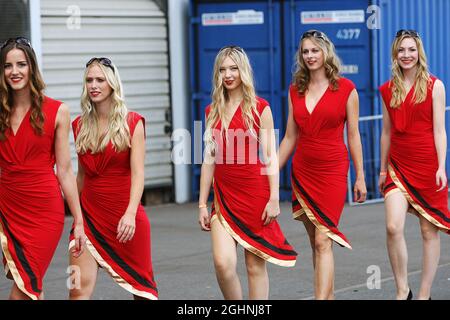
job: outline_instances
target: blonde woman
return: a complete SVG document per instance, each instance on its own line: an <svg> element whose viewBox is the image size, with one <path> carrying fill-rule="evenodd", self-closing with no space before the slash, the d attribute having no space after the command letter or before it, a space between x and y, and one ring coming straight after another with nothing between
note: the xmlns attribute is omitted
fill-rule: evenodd
<svg viewBox="0 0 450 320"><path fill-rule="evenodd" d="M332 43L323 32L316 30L309 30L302 35L296 59L297 67L289 93L289 110L286 133L279 148L279 157L280 169L284 166L296 147L292 163L293 217L303 222L309 237L313 256L315 297L319 299L334 299L334 260L332 248L333 241L344 247L352 249L347 239L337 227L344 207L347 189L347 174L349 166L348 152L344 140L344 126L347 122L348 142L356 173L356 181L354 187L354 201L364 202L367 194L364 176L361 141L358 126L359 108L358 95L354 85L351 81L339 75L340 63Z"/></svg>
<svg viewBox="0 0 450 320"><path fill-rule="evenodd" d="M211 232L213 256L218 283L225 299L243 299L243 294L236 270L237 258L236 248L237 242L244 247L250 299L268 299L269 291L269 283L266 265L266 261L282 266L294 266L296 259L296 253L284 237L276 219L280 212L279 203L279 180L272 115L268 102L256 96L254 87L251 67L247 56L241 47L229 46L220 50L215 59L213 77L212 102L206 110L205 157L201 172L199 204L199 222L202 230ZM214 190L214 200L210 215L207 208L207 201L212 181ZM261 146L264 157L264 163L258 158L258 151Z"/></svg>
<svg viewBox="0 0 450 320"><path fill-rule="evenodd" d="M87 239L87 250L78 258L70 257L70 264L74 267L75 277L81 277L80 282L75 281L70 293L70 299L90 299L94 289L99 266L106 270L118 285L134 295L134 299L158 299L158 294L153 275L151 257L150 224L143 207L140 203L144 186L145 120L141 115L128 111L124 101L122 85L117 69L108 58L92 58L86 65L81 103L82 114L72 122L79 163L78 168L77 182L84 219Z"/></svg>
<svg viewBox="0 0 450 320"><path fill-rule="evenodd" d="M422 282L416 299L430 299L431 288L440 257L440 241L438 230L450 233L450 215L448 209L448 192L445 168L447 143L445 127L445 89L443 83L428 72L427 62L422 41L417 32L413 30L399 30L392 45L392 79L383 84L380 88L383 104L383 129L381 139L381 163L379 185L380 191L384 192L387 230L387 248L397 287L397 299L412 299L413 295L408 283L407 272L407 250L404 235L404 225L407 211L416 214L419 218L423 242Z"/></svg>

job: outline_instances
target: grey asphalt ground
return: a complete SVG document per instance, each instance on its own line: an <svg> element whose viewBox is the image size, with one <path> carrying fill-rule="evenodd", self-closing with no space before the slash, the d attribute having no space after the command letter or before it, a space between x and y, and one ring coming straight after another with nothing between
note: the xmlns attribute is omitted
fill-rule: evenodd
<svg viewBox="0 0 450 320"><path fill-rule="evenodd" d="M201 231L197 222L197 211L195 203L180 205L172 204L145 207L152 224L152 248L153 266L161 300L201 300L222 299L214 271L209 234ZM354 207L346 206L339 227L353 245L353 251L334 245L336 281L335 279L336 300L379 300L395 298L395 286L386 248L384 208L382 203ZM311 251L308 238L302 223L292 220L291 215L290 203L284 201L281 206L282 211L279 222L288 240L296 249L299 254L296 266L291 269L268 264L270 283L270 299L296 300L313 298L313 276ZM54 300L67 299L67 275L68 259L67 253L68 235L71 224L71 218L67 217L63 236L44 280L45 299ZM421 273L422 246L418 218L408 213L406 221L406 235L409 257L408 267L410 286L415 293L419 290ZM433 286L432 295L433 300L450 300L450 236L441 233L441 259ZM105 271L100 269L93 300L128 300L133 298L129 293L114 283ZM239 255L238 268L245 297L247 297L247 283L242 249L239 245L238 250ZM0 274L0 299L7 299L12 282ZM370 281L372 289L368 288L367 281L379 275L379 289L374 281Z"/></svg>

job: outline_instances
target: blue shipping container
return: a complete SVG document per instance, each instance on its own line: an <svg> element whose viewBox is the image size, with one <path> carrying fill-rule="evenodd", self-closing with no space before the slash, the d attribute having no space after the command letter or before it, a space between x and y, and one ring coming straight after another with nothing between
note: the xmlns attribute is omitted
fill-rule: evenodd
<svg viewBox="0 0 450 320"><path fill-rule="evenodd" d="M401 29L414 29L418 31L424 44L425 51L428 59L429 71L442 80L447 90L447 102L450 98L450 74L448 70L448 64L450 44L450 21L448 18L450 15L450 1L444 0L377 0L372 2L376 5L377 15L377 19L379 19L379 29L372 30L375 50L374 51L374 64L373 79L377 87L391 78L391 45L394 39L396 32ZM373 160L373 165L370 169L375 173L376 179L375 184L378 184L378 176L380 160L378 152ZM381 134L381 125L378 125L374 135L373 143L379 151L379 138ZM375 114L381 114L381 100L378 93L374 98ZM447 133L450 132L450 120L449 111L446 114L446 127ZM448 156L446 165L448 173L450 162ZM378 192L375 197L382 197Z"/></svg>
<svg viewBox="0 0 450 320"><path fill-rule="evenodd" d="M204 121L204 110L210 102L211 81L215 56L222 47L228 45L237 45L242 47L248 55L254 71L256 91L258 95L269 101L273 113L275 128L280 128L282 123L281 112L282 76L281 72L282 46L280 35L280 1L191 1L191 34L190 45L191 63L192 121ZM193 163L193 177L192 182L193 199L198 198L200 170L200 165ZM198 149L198 138L193 137L193 145Z"/></svg>
<svg viewBox="0 0 450 320"><path fill-rule="evenodd" d="M374 87L372 80L372 44L370 31L367 22L371 14L366 12L369 5L369 0L350 0L345 2L338 0L313 1L302 0L284 1L284 33L285 63L284 67L285 81L284 93L285 118L287 118L287 95L288 87L291 82L294 69L295 57L302 34L311 29L316 29L326 33L335 46L338 54L342 61L342 74L354 82L358 90L360 105L360 116L374 115L373 105ZM360 130L363 147L364 163L366 170L366 180L368 180L368 192L369 198L373 198L377 192L374 183L375 176L371 162L375 157L375 147L372 142L373 138L373 122L361 122ZM287 170L283 172L285 181L290 181L290 163ZM350 184L354 182L355 173L351 165Z"/></svg>
<svg viewBox="0 0 450 320"><path fill-rule="evenodd" d="M356 84L360 100L360 129L363 146L364 165L369 200L379 201L382 197L377 188L380 159L379 147L382 124L380 119L381 107L378 87L390 78L391 62L391 44L398 29L417 29L421 35L428 58L430 72L442 80L447 89L447 102L450 98L450 73L446 70L450 41L450 22L447 18L450 14L450 0L355 0L341 1L337 0L233 1L191 1L191 63L192 121L203 120L204 109L210 102L211 78L214 58L220 48L230 44L242 46L249 54L255 73L257 93L271 103L276 128L280 129L279 140L284 136L288 110L287 97L288 87L291 82L295 53L302 33L310 28L324 31L335 44L344 66L343 74ZM290 162L280 174L280 197L285 200L290 199ZM200 165L193 165L193 199L198 198ZM349 202L352 201L351 189L355 176L352 164L350 174ZM450 115L446 114L446 129L450 131ZM447 170L450 160L447 156Z"/></svg>

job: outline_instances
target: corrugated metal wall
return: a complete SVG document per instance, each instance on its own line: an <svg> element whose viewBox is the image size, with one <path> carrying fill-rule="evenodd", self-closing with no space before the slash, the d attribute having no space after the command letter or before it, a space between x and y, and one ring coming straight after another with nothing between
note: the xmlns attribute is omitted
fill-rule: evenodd
<svg viewBox="0 0 450 320"><path fill-rule="evenodd" d="M124 85L125 96L128 107L132 110L140 113L146 118L147 150L145 166L145 185L151 187L173 185L171 157L170 158L171 147L170 132L166 133L170 118L167 24L166 16L153 1L147 0L102 0L98 1L80 0L41 0L42 42L43 68L44 77L48 87L47 94L54 98L62 100L70 106L72 119L80 113L80 97L85 62L94 56L103 56L110 57L118 68ZM73 162L76 169L76 157L73 151Z"/></svg>

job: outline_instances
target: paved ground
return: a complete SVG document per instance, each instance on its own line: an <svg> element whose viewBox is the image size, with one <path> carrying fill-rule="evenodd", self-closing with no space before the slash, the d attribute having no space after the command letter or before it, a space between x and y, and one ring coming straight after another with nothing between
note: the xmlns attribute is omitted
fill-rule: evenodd
<svg viewBox="0 0 450 320"><path fill-rule="evenodd" d="M197 221L196 205L192 203L183 205L168 205L147 207L152 226L153 263L161 299L183 300L188 299L222 299L215 277L211 253L210 239L208 234L200 231ZM336 283L336 299L345 300L393 299L395 295L395 288L386 248L383 203L362 206L346 207L340 224L341 230L352 243L353 251L335 245ZM269 264L270 287L270 298L291 300L298 299L311 299L313 295L311 251L306 233L302 224L291 219L289 203L282 203L282 214L279 221L289 241L296 249L299 255L295 268L284 268ZM44 281L46 295L46 299L66 299L67 295L66 283L67 279L67 237L72 219L67 218L64 234ZM408 214L406 226L406 236L409 252L409 273L410 285L414 292L418 290L420 282L422 249L418 218ZM450 300L450 238L441 233L441 258L432 293L433 299ZM115 299L131 299L131 295L122 289L111 280L104 270L100 270L94 299L102 300ZM0 299L7 299L11 282L0 274ZM380 288L369 289L367 285L368 278L375 273L380 275L381 283ZM247 287L241 246L239 248L239 270L243 288Z"/></svg>

